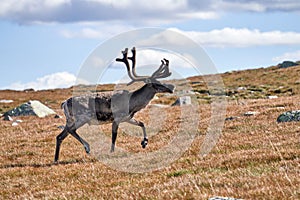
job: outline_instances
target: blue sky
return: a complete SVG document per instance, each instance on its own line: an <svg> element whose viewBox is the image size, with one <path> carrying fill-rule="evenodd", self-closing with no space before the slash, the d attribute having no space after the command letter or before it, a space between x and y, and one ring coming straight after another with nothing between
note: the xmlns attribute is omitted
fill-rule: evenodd
<svg viewBox="0 0 300 200"><path fill-rule="evenodd" d="M214 63L219 72L270 66L286 60L300 61L300 27L298 22L300 15L300 0L268 0L264 1L252 0L248 1L242 0L208 0L204 1L190 0L168 0L162 1L154 0L150 1L144 0L135 1L97 0L3 0L0 3L0 64L1 70L0 89L23 89L27 88L44 89L62 87L68 87L73 84L83 62L98 45L114 36L124 32L146 27L157 27L177 31L196 41L207 53ZM185 76L194 75L189 71L185 69L179 71ZM116 77L110 76L104 82L115 81ZM116 69L116 73L124 73L124 71Z"/></svg>

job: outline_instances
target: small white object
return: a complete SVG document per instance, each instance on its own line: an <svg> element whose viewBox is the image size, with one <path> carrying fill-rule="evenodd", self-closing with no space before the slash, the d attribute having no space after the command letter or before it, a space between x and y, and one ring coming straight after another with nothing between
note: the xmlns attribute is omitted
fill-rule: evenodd
<svg viewBox="0 0 300 200"><path fill-rule="evenodd" d="M259 112L253 111L249 111L245 113L244 112L244 116L251 116L259 114Z"/></svg>
<svg viewBox="0 0 300 200"><path fill-rule="evenodd" d="M273 96L269 96L266 98L271 99L277 99L279 97L275 95Z"/></svg>
<svg viewBox="0 0 300 200"><path fill-rule="evenodd" d="M21 123L24 121L19 119L14 122Z"/></svg>
<svg viewBox="0 0 300 200"><path fill-rule="evenodd" d="M229 197L223 197L215 196L217 197L212 197L207 200L242 200L240 199Z"/></svg>
<svg viewBox="0 0 300 200"><path fill-rule="evenodd" d="M237 90L239 91L243 91L248 89L245 87L238 87Z"/></svg>
<svg viewBox="0 0 300 200"><path fill-rule="evenodd" d="M13 122L12 125L13 126L17 126L19 124L17 122Z"/></svg>
<svg viewBox="0 0 300 200"><path fill-rule="evenodd" d="M191 97L189 96L182 96L178 98L172 106L174 106L179 105L177 106L190 105L191 103Z"/></svg>
<svg viewBox="0 0 300 200"><path fill-rule="evenodd" d="M155 95L153 99L154 100L160 99L159 98L159 97Z"/></svg>
<svg viewBox="0 0 300 200"><path fill-rule="evenodd" d="M162 108L166 108L170 106L166 105L160 104L151 104L148 106L153 107Z"/></svg>
<svg viewBox="0 0 300 200"><path fill-rule="evenodd" d="M1 101L0 99L0 103L12 103L13 101L14 100L10 100L2 99Z"/></svg>

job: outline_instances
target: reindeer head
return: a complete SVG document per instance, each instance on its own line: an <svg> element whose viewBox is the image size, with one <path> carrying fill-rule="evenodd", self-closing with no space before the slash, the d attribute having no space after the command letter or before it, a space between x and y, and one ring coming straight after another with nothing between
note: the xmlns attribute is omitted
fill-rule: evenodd
<svg viewBox="0 0 300 200"><path fill-rule="evenodd" d="M169 61L166 59L161 60L161 64L159 68L150 76L141 76L137 75L135 71L136 55L136 50L134 46L131 51L133 56L129 57L128 56L128 48L126 48L123 52L122 50L123 58L117 58L116 61L119 62L123 62L126 66L128 75L132 81L127 84L128 85L138 81L143 81L149 87L151 87L155 89L157 93L173 93L175 88L174 85L168 84L164 84L158 81L157 79L165 78L170 76L172 72L169 72ZM130 67L128 59L131 60L132 64L132 70L131 72Z"/></svg>

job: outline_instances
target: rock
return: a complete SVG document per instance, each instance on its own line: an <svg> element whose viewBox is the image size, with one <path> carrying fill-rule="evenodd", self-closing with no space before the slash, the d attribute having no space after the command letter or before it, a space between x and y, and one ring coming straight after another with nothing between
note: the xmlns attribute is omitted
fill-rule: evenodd
<svg viewBox="0 0 300 200"><path fill-rule="evenodd" d="M191 97L189 96L181 96L183 97L179 97L172 105L172 106L176 106L189 105L191 104Z"/></svg>
<svg viewBox="0 0 300 200"><path fill-rule="evenodd" d="M273 96L267 96L268 99L277 99L279 97L275 95Z"/></svg>
<svg viewBox="0 0 300 200"><path fill-rule="evenodd" d="M14 100L10 100L2 99L1 101L0 99L0 103L12 103L13 101Z"/></svg>
<svg viewBox="0 0 300 200"><path fill-rule="evenodd" d="M32 92L36 91L32 88L30 88L22 90L27 93L28 92Z"/></svg>
<svg viewBox="0 0 300 200"><path fill-rule="evenodd" d="M5 115L4 113L4 119L2 120L9 121L13 121L12 117L9 115Z"/></svg>
<svg viewBox="0 0 300 200"><path fill-rule="evenodd" d="M153 99L154 100L160 99L159 98L156 94Z"/></svg>
<svg viewBox="0 0 300 200"><path fill-rule="evenodd" d="M192 85L199 84L204 84L206 82L202 81L190 81L190 84L194 84Z"/></svg>
<svg viewBox="0 0 300 200"><path fill-rule="evenodd" d="M19 124L17 122L13 122L12 125L13 126L17 126Z"/></svg>
<svg viewBox="0 0 300 200"><path fill-rule="evenodd" d="M170 107L168 105L160 104L152 104L148 106L152 107L163 108L165 108Z"/></svg>
<svg viewBox="0 0 300 200"><path fill-rule="evenodd" d="M46 106L40 102L35 100L32 100L30 101L10 110L5 113L4 114L4 115L15 116L23 116L34 115L40 117L44 117L51 114L55 114L55 112L51 109Z"/></svg>
<svg viewBox="0 0 300 200"><path fill-rule="evenodd" d="M54 117L55 118L63 118L61 116L56 114Z"/></svg>
<svg viewBox="0 0 300 200"><path fill-rule="evenodd" d="M237 91L244 91L248 89L245 87L239 87L238 86Z"/></svg>
<svg viewBox="0 0 300 200"><path fill-rule="evenodd" d="M277 121L278 123L283 122L299 121L300 121L300 110L296 110L292 111L288 111L283 113L278 116Z"/></svg>
<svg viewBox="0 0 300 200"><path fill-rule="evenodd" d="M240 117L235 116L231 116L226 118L225 117L225 121L228 121L238 119Z"/></svg>
<svg viewBox="0 0 300 200"><path fill-rule="evenodd" d="M284 61L283 63L279 64L278 65L279 68L286 68L299 65L300 64L290 61Z"/></svg>
<svg viewBox="0 0 300 200"><path fill-rule="evenodd" d="M24 121L19 119L14 122L21 123Z"/></svg>
<svg viewBox="0 0 300 200"><path fill-rule="evenodd" d="M61 125L56 128L58 128L63 130L65 127L64 125Z"/></svg>
<svg viewBox="0 0 300 200"><path fill-rule="evenodd" d="M253 111L249 111L245 113L244 112L244 116L251 116L259 114L259 112Z"/></svg>
<svg viewBox="0 0 300 200"><path fill-rule="evenodd" d="M243 199L238 199L230 197L212 197L207 200L241 200Z"/></svg>
<svg viewBox="0 0 300 200"><path fill-rule="evenodd" d="M196 92L201 93L199 92L203 90L198 90L194 91L190 90L183 90L181 91L176 91L176 94L179 95L190 95L188 94L193 95L197 94L196 93ZM207 92L209 91L207 90L206 90Z"/></svg>

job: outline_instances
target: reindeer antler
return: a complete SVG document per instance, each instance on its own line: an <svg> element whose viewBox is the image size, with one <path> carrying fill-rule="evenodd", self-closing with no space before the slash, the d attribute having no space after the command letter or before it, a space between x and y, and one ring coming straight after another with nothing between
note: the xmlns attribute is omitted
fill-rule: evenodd
<svg viewBox="0 0 300 200"><path fill-rule="evenodd" d="M127 84L128 85L138 81L143 81L146 83L153 82L157 82L157 80L155 79L163 78L167 77L171 75L171 72L169 72L169 61L166 59L161 60L162 63L158 69L150 76L141 76L137 75L135 70L136 58L136 50L134 46L131 51L132 52L132 56L130 57L128 57L128 48L124 48L126 49L123 51L122 50L123 58L116 58L116 61L119 62L123 62L126 66L128 75L131 79L132 81ZM128 60L128 59L131 60L132 64L132 71L131 73L130 66Z"/></svg>
<svg viewBox="0 0 300 200"><path fill-rule="evenodd" d="M169 72L169 62L168 60L164 58L165 59L161 60L162 64L160 65L159 69L158 69L153 73L151 77L154 79L163 78L170 76L173 73Z"/></svg>

